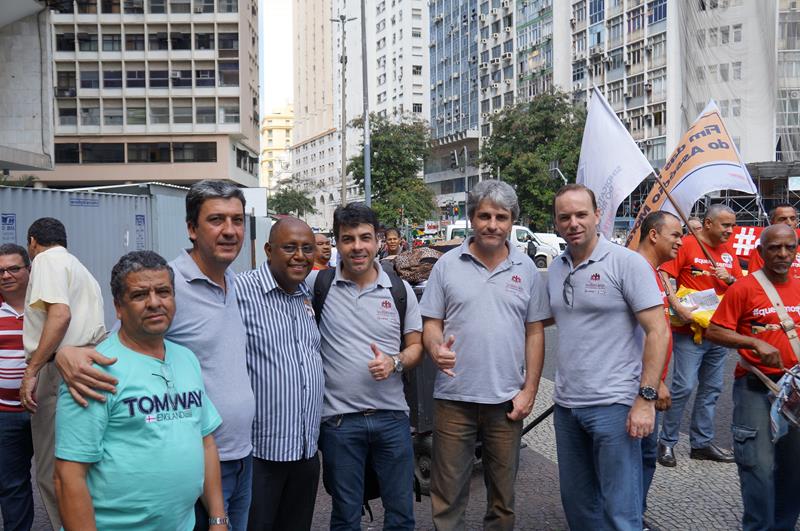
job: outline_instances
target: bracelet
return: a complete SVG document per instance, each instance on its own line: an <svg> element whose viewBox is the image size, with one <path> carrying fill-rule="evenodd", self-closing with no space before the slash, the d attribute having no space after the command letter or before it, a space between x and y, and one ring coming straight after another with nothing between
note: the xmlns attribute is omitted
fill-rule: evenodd
<svg viewBox="0 0 800 531"><path fill-rule="evenodd" d="M208 520L208 524L209 526L216 525L229 525L229 520L228 516L224 516L222 517L210 517Z"/></svg>

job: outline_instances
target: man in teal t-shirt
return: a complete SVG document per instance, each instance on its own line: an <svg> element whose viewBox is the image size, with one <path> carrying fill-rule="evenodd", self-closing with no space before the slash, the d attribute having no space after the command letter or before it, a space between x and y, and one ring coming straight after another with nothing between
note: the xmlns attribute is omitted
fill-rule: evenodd
<svg viewBox="0 0 800 531"><path fill-rule="evenodd" d="M228 530L222 499L218 456L212 433L221 423L220 416L206 395L199 363L191 350L163 339L175 311L172 270L160 256L149 250L124 255L112 271L111 287L121 328L96 347L101 354L119 359L108 370L118 381L116 394L107 393L105 402L92 402L84 409L70 398L68 390L62 385L56 414L56 487L64 529L192 530L195 522L194 503L201 497L208 510L210 530Z"/></svg>

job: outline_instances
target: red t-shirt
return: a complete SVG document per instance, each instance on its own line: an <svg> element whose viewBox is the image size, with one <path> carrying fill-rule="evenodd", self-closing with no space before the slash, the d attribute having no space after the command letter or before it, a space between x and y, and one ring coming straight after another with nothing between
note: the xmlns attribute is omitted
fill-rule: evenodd
<svg viewBox="0 0 800 531"><path fill-rule="evenodd" d="M780 320L767 296L756 279L750 275L732 284L713 316L711 322L721 327L733 330L742 335L757 338L774 346L780 350L784 367L791 367L798 363L787 336L780 326ZM774 285L790 316L800 329L800 282L790 276L786 283ZM739 354L750 363L769 375L782 375L781 369L762 366L756 353L748 349L738 349ZM737 364L735 375L738 379L748 371Z"/></svg>
<svg viewBox="0 0 800 531"><path fill-rule="evenodd" d="M684 286L693 290L701 291L713 288L718 295L725 294L729 286L713 274L714 265L707 259L694 235L683 238L683 244L679 250L676 258L662 265L660 269L676 279L678 289ZM709 253L717 264L723 265L729 273L739 280L743 275L737 257L725 243L716 247L705 245ZM678 326L672 328L675 332L687 334L693 333L688 325Z"/></svg>
<svg viewBox="0 0 800 531"><path fill-rule="evenodd" d="M751 250L748 261L748 274L751 274L761 269L764 265L764 261L759 252L759 247L757 246ZM800 253L797 253L794 261L791 266L790 275L797 279L800 279Z"/></svg>
<svg viewBox="0 0 800 531"><path fill-rule="evenodd" d="M658 272L654 268L654 273L656 276L656 280L660 290L664 306L665 318L669 327L670 324L670 317L669 308L670 308L666 291L662 280ZM670 333L669 338L669 343L661 380L665 382L668 372L668 368L672 353L673 343L672 335Z"/></svg>

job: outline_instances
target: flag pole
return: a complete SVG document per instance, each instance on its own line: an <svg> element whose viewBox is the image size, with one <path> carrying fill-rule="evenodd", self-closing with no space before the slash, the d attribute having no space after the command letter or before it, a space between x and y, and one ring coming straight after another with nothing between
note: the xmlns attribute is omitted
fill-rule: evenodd
<svg viewBox="0 0 800 531"><path fill-rule="evenodd" d="M713 258L703 242L688 222L688 218L674 199L660 178L660 173L655 169L653 173L656 181L663 191L668 199L674 207L679 216L690 232L696 239L707 259L716 267L717 263Z"/></svg>

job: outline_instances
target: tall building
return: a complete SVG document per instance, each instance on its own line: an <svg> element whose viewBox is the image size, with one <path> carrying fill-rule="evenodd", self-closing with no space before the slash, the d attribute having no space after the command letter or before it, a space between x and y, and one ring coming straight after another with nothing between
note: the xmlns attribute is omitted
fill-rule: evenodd
<svg viewBox="0 0 800 531"><path fill-rule="evenodd" d="M205 178L220 179L251 187L258 184L258 69L257 0L78 0L65 3L51 15L55 78L55 171L36 175L49 186L56 187L157 180L181 185Z"/></svg>
<svg viewBox="0 0 800 531"><path fill-rule="evenodd" d="M527 101L540 94L548 92L570 78L571 72L571 32L568 22L571 12L569 3L550 0L530 0L516 3L516 73L517 101L522 102Z"/></svg>
<svg viewBox="0 0 800 531"><path fill-rule="evenodd" d="M6 3L0 11L0 100L0 171L20 170L24 176L35 170L50 170L53 165L53 75L52 50L49 27L50 15L46 2L38 0L16 0L12 3Z"/></svg>
<svg viewBox="0 0 800 531"><path fill-rule="evenodd" d="M490 119L493 114L500 112L502 107L514 104L516 87L515 62L515 16L513 0L500 0L495 2L484 1L480 3L478 21L478 40L480 87L480 128L482 141L491 136L491 126Z"/></svg>
<svg viewBox="0 0 800 531"><path fill-rule="evenodd" d="M453 216L455 208L459 208L459 217L463 217L465 212L466 190L474 185L479 180L479 169L477 163L480 136L479 93L479 31L478 0L431 0L429 4L430 22L430 113L433 150L425 165L425 182L434 193L442 215ZM509 8L505 6L503 13L509 12ZM493 17L505 16L498 13ZM486 0L482 4L490 3Z"/></svg>
<svg viewBox="0 0 800 531"><path fill-rule="evenodd" d="M293 120L293 109L291 105L287 105L282 108L270 112L262 119L261 130L261 159L260 186L268 189L270 194L275 193L281 186L290 182L292 177L291 164L291 155Z"/></svg>

